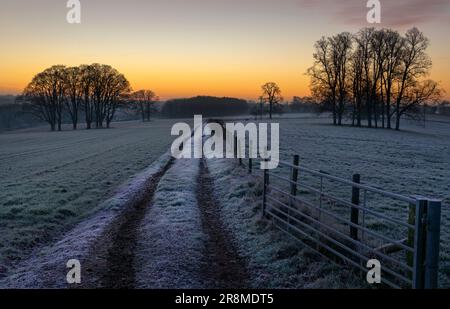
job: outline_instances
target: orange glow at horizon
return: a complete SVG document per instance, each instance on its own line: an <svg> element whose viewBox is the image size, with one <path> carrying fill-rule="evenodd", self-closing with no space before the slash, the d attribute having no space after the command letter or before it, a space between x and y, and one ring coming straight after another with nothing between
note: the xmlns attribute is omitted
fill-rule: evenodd
<svg viewBox="0 0 450 309"><path fill-rule="evenodd" d="M145 89L153 89L163 100L174 98L202 95L237 97L247 99L256 99L260 94L261 85L269 81L276 81L282 89L282 94L286 100L291 100L293 96L305 96L309 94L308 84L310 79L300 71L287 73L266 71L256 70L243 73L239 70L233 71L218 68L212 69L195 70L186 68L180 69L170 68L158 70L148 70L134 66L121 65L119 61L98 61L98 62L112 65L126 76L134 90ZM49 62L48 65L30 64L19 66L3 66L0 78L0 94L19 94L35 75L51 65L58 64L73 66L88 62L65 63L61 62Z"/></svg>
<svg viewBox="0 0 450 309"><path fill-rule="evenodd" d="M3 0L0 16L0 94L19 94L36 73L56 64L71 66L98 62L111 65L126 76L134 90L151 89L164 99L202 95L225 96L256 100L261 93L261 85L270 80L278 84L286 101L291 101L292 97L309 95L309 79L304 73L312 64L313 44L323 35L327 36L343 31L355 32L366 25L355 25L347 22L333 10L327 1L318 1L313 4L306 0L285 0L281 1L261 0L192 0L188 1L174 0L134 0L124 1L112 0L82 1L82 24L70 26L65 20L66 12L65 1L51 0L34 1L18 0ZM450 99L450 45L443 17L429 21L423 21L418 26L431 41L429 53L433 61L433 67L430 78L440 82L446 92L445 97ZM360 10L365 12L365 3L360 9L361 1L354 1L356 17ZM403 32L412 25L395 25L391 27ZM448 7L439 9L446 14Z"/></svg>

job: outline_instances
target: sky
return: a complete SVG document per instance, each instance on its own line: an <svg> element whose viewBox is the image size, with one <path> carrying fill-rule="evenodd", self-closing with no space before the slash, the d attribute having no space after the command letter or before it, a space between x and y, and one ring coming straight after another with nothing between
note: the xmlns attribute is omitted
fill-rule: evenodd
<svg viewBox="0 0 450 309"><path fill-rule="evenodd" d="M366 20L367 0L122 0L81 0L81 24L69 24L66 20L68 0L0 0L0 94L17 94L25 87L35 74L55 64L72 66L97 62L112 65L127 77L134 89L152 89L163 99L201 95L228 96L255 99L260 95L262 84L269 81L278 83L286 100L291 100L293 96L304 96L309 94L309 79L304 73L311 66L314 42L322 37L345 31L355 32L362 27L370 26ZM431 45L428 51L433 61L433 67L430 78L439 81L450 98L450 39L448 34L450 23L450 0L381 0L381 23L378 27L394 28L402 33L415 25L430 39Z"/></svg>

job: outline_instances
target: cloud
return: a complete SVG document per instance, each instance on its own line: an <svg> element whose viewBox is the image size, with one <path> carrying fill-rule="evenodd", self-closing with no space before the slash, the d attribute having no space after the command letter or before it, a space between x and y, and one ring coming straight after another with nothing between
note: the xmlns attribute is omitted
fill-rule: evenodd
<svg viewBox="0 0 450 309"><path fill-rule="evenodd" d="M446 0L397 0L393 1L381 0L381 12L382 26L397 27L402 27L419 26L431 22L439 22L448 23L450 12L450 1ZM366 16L369 9L366 7L367 1L363 0L342 0L338 1L328 0L297 0L303 9L307 8L314 11L314 14L320 15L331 18L334 22L339 22L343 24L360 26L367 25Z"/></svg>

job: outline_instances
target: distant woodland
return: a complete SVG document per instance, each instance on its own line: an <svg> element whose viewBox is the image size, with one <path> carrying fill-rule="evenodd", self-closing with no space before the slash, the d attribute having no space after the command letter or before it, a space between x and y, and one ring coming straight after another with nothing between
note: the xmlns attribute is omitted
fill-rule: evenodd
<svg viewBox="0 0 450 309"><path fill-rule="evenodd" d="M247 101L241 99L224 97L222 98L207 96L200 96L192 98L169 100L163 106L161 112L162 116L173 118L181 118L192 117L197 114L201 114L205 117L222 116L230 116L242 114L247 114L249 111L249 106Z"/></svg>

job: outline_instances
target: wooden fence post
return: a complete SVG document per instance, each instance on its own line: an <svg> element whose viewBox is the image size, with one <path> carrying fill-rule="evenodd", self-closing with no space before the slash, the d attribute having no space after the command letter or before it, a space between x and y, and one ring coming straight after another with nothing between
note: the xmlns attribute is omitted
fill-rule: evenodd
<svg viewBox="0 0 450 309"><path fill-rule="evenodd" d="M237 142L237 146L238 148L237 153L239 161L239 165L242 166L243 163L241 149L242 151L241 146L241 142L239 139Z"/></svg>
<svg viewBox="0 0 450 309"><path fill-rule="evenodd" d="M263 217L267 216L266 215L267 197L269 181L269 176L267 167L265 164L264 174L264 178L263 183L264 181L263 190ZM267 159L263 159L267 162L269 160Z"/></svg>
<svg viewBox="0 0 450 309"><path fill-rule="evenodd" d="M248 169L248 173L251 174L252 174L252 168L253 164L252 159L252 141L250 138L249 143L249 152Z"/></svg>
<svg viewBox="0 0 450 309"><path fill-rule="evenodd" d="M298 173L298 168L294 168L294 166L291 170L291 191L291 195L295 196L297 195L297 191ZM294 155L293 160L293 165L297 167L299 166L299 155Z"/></svg>
<svg viewBox="0 0 450 309"><path fill-rule="evenodd" d="M237 135L234 135L234 156L236 160L238 156L237 153Z"/></svg>
<svg viewBox="0 0 450 309"><path fill-rule="evenodd" d="M360 189L357 187L353 186L352 189L352 196L351 203L355 205L359 205L360 201ZM355 207L351 207L351 222L358 225L359 223L359 209ZM355 226L350 226L350 237L355 240L358 240L358 228L354 227ZM358 174L354 174L353 177L353 182L359 184L360 182L360 175Z"/></svg>

